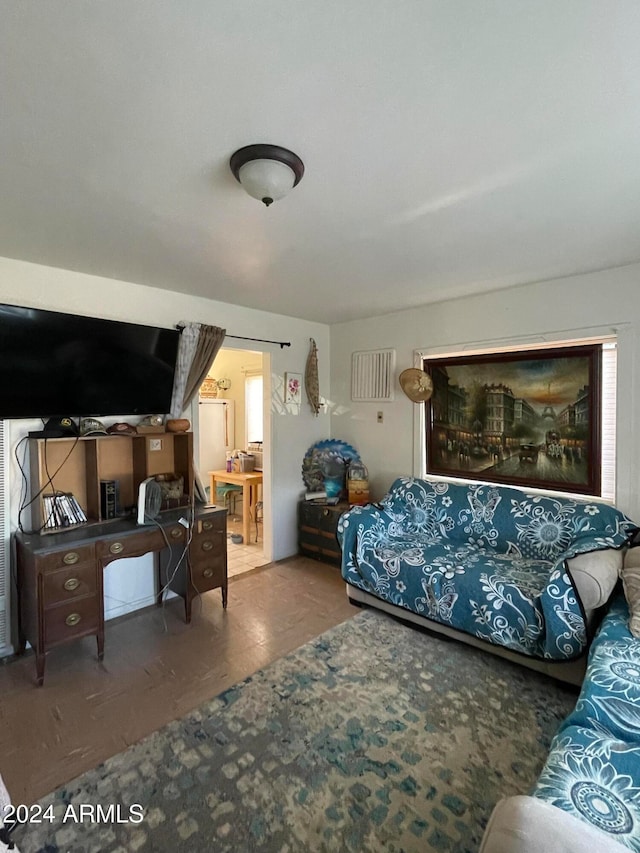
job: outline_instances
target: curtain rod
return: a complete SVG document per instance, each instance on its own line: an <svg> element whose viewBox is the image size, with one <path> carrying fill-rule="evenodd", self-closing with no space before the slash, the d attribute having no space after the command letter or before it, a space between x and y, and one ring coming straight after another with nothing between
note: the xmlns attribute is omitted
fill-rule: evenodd
<svg viewBox="0 0 640 853"><path fill-rule="evenodd" d="M274 344L278 344L282 348L291 346L291 342L288 342L248 337L225 334L225 338L232 338L241 340L245 340L257 342L261 342ZM177 324L175 328L181 332L184 328L184 324Z"/></svg>
<svg viewBox="0 0 640 853"><path fill-rule="evenodd" d="M264 339L255 338L251 337L247 337L232 335L225 335L225 338L232 338L236 339L275 344L278 344L282 348L291 346L291 342L287 342Z"/></svg>

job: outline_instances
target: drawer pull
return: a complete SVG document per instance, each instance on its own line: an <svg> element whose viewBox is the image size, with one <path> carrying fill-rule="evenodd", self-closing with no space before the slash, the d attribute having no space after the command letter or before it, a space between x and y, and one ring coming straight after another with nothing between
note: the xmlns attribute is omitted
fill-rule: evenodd
<svg viewBox="0 0 640 853"><path fill-rule="evenodd" d="M214 525L212 521L208 520L204 520L202 523L202 529L206 531L212 530Z"/></svg>
<svg viewBox="0 0 640 853"><path fill-rule="evenodd" d="M120 542L114 542L109 546L109 550L112 555L120 554L124 549L124 545Z"/></svg>
<svg viewBox="0 0 640 853"><path fill-rule="evenodd" d="M66 591L74 591L79 587L80 583L79 579L74 577L70 577L64 582L63 586Z"/></svg>
<svg viewBox="0 0 640 853"><path fill-rule="evenodd" d="M173 528L170 533L171 536L175 539L181 538L182 536L182 532L181 528Z"/></svg>
<svg viewBox="0 0 640 853"><path fill-rule="evenodd" d="M330 513L328 509L325 508L322 512L323 516L327 517Z"/></svg>
<svg viewBox="0 0 640 853"><path fill-rule="evenodd" d="M67 565L73 565L80 561L80 555L76 552L71 551L66 553L63 557L63 562Z"/></svg>
<svg viewBox="0 0 640 853"><path fill-rule="evenodd" d="M203 571L203 577L207 578L211 578L214 574L213 569L209 568L208 568Z"/></svg>
<svg viewBox="0 0 640 853"><path fill-rule="evenodd" d="M203 551L210 551L214 548L214 543L210 540L205 540L204 542L203 540L201 547Z"/></svg>
<svg viewBox="0 0 640 853"><path fill-rule="evenodd" d="M81 615L78 613L71 613L65 620L66 626L72 627L76 626L81 620Z"/></svg>

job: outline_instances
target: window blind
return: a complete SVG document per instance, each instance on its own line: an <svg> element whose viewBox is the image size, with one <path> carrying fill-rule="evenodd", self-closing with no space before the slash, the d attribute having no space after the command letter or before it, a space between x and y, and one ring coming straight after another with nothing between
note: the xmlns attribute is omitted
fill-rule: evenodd
<svg viewBox="0 0 640 853"><path fill-rule="evenodd" d="M245 412L247 445L250 443L263 443L263 379L262 375L246 376L245 383Z"/></svg>
<svg viewBox="0 0 640 853"><path fill-rule="evenodd" d="M602 412L601 419L602 429L601 452L601 484L602 498L615 503L616 473L616 405L617 371L617 347L615 342L605 342L602 348Z"/></svg>
<svg viewBox="0 0 640 853"><path fill-rule="evenodd" d="M10 538L8 486L9 482L8 469L9 460L8 443L8 427L5 421L0 420L0 572L0 655L11 653L9 631L9 594Z"/></svg>

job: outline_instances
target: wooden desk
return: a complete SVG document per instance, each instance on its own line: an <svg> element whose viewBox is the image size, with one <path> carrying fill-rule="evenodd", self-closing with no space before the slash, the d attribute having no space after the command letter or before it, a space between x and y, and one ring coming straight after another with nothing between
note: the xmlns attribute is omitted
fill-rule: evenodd
<svg viewBox="0 0 640 853"><path fill-rule="evenodd" d="M243 540L246 545L250 540L250 525L252 513L255 512L255 506L257 502L258 487L263 481L263 472L228 472L224 470L208 471L210 478L210 500L215 502L216 488L216 483L224 483L242 486L243 494Z"/></svg>
<svg viewBox="0 0 640 853"><path fill-rule="evenodd" d="M96 635L99 660L104 656L104 633L103 568L114 560L154 552L159 554L157 565L157 603L162 604L161 591L167 587L185 599L185 621L190 622L192 598L212 589L221 588L223 607L227 604L226 510L219 508L199 508L187 529L179 521L182 517L190 517L189 507L161 512L156 525L140 526L130 519L121 519L78 527L68 531L45 535L19 532L15 535L17 560L19 639L17 653L23 652L27 639L35 649L37 684L43 684L46 652L53 647L87 635Z"/></svg>

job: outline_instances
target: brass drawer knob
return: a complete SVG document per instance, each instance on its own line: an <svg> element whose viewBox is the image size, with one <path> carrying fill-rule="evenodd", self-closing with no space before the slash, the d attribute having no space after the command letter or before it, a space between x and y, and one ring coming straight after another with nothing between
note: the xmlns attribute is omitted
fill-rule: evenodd
<svg viewBox="0 0 640 853"><path fill-rule="evenodd" d="M214 573L212 569L208 568L203 571L203 576L206 578L210 578L212 577Z"/></svg>
<svg viewBox="0 0 640 853"><path fill-rule="evenodd" d="M74 591L79 587L80 583L79 579L75 577L71 577L64 582L63 586L66 591Z"/></svg>
<svg viewBox="0 0 640 853"><path fill-rule="evenodd" d="M124 545L120 542L113 542L109 547L110 553L115 555L121 553L124 549Z"/></svg>
<svg viewBox="0 0 640 853"><path fill-rule="evenodd" d="M73 565L80 561L80 555L76 552L71 551L66 553L63 557L63 562L67 565Z"/></svg>
<svg viewBox="0 0 640 853"><path fill-rule="evenodd" d="M170 531L170 535L175 539L181 538L182 534L182 532L181 528L174 528Z"/></svg>
<svg viewBox="0 0 640 853"><path fill-rule="evenodd" d="M203 551L210 551L214 548L214 543L210 540L205 540L204 542L203 540L201 547Z"/></svg>
<svg viewBox="0 0 640 853"><path fill-rule="evenodd" d="M212 521L208 520L204 520L202 523L202 529L206 531L212 530L214 525Z"/></svg>
<svg viewBox="0 0 640 853"><path fill-rule="evenodd" d="M78 613L72 613L66 618L65 622L67 626L72 627L76 626L81 620L81 615Z"/></svg>

